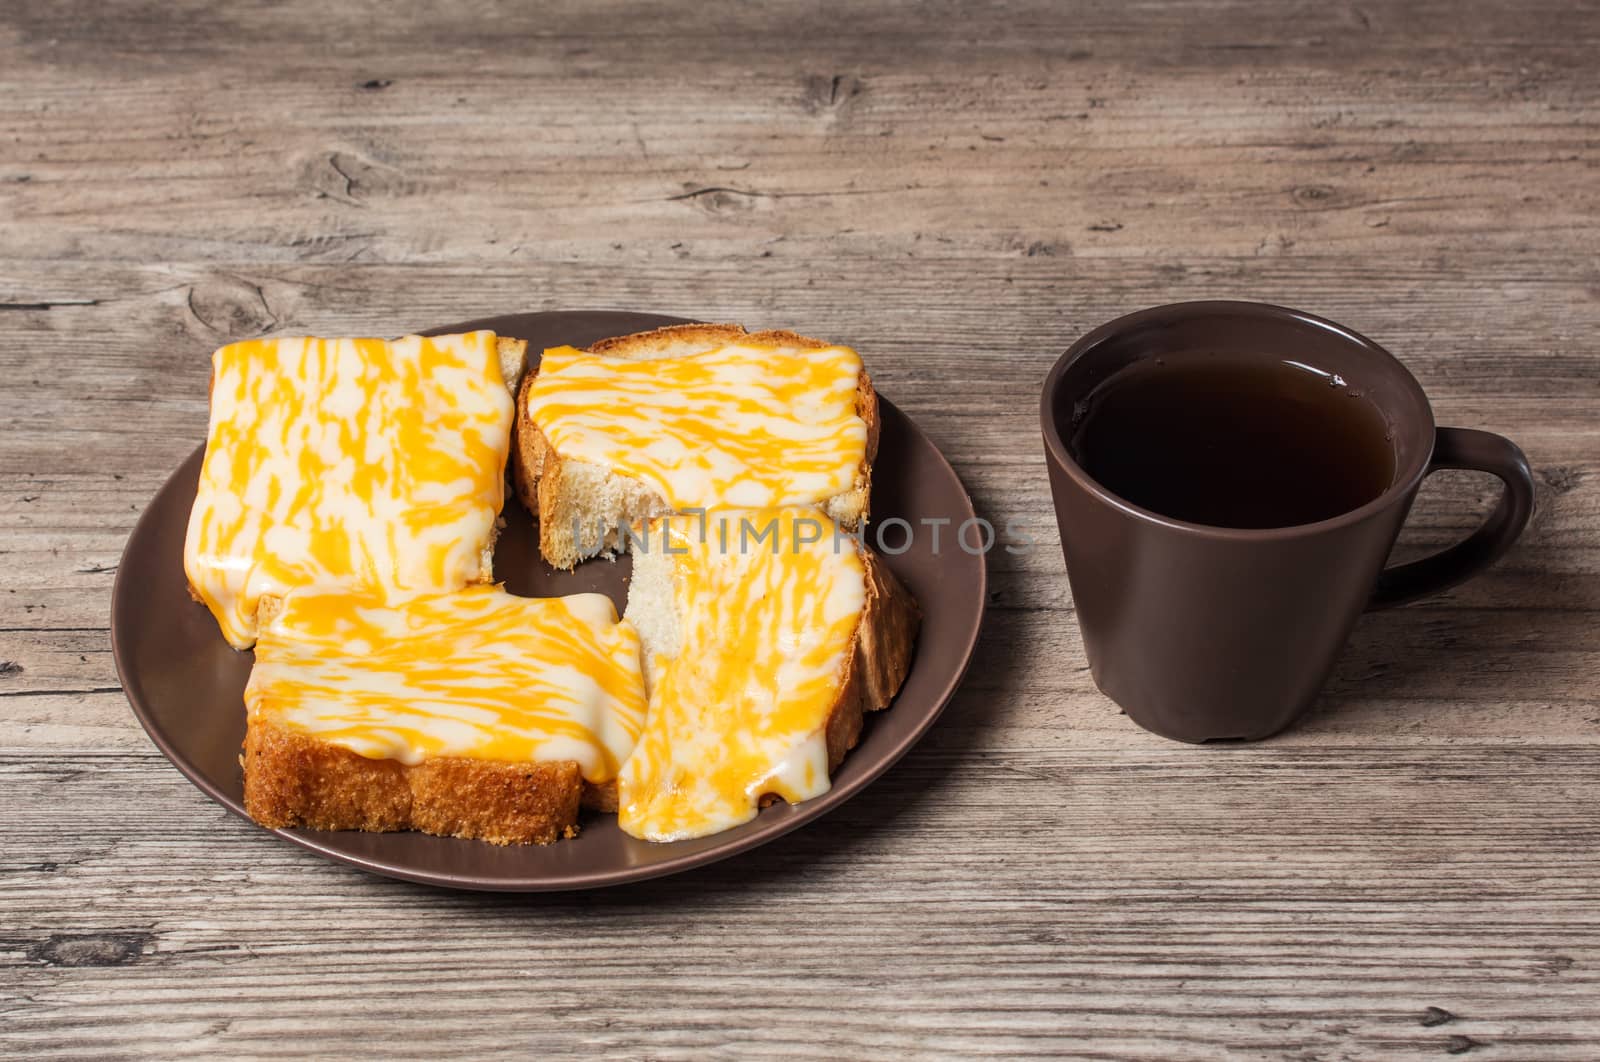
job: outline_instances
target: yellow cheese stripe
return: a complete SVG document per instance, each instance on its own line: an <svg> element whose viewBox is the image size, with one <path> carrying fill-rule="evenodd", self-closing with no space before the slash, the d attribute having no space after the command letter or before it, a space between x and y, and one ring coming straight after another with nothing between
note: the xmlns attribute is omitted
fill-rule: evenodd
<svg viewBox="0 0 1600 1062"><path fill-rule="evenodd" d="M283 611L261 629L244 701L252 719L266 718L370 758L393 759L410 765L441 755L513 762L577 761L584 779L600 783L614 778L640 733L646 713L637 633L618 619L609 600L598 593L547 599L519 598L487 584L447 594L418 596L393 605L346 594L291 594Z"/></svg>
<svg viewBox="0 0 1600 1062"><path fill-rule="evenodd" d="M660 842L713 834L754 818L762 794L774 793L793 803L818 795L830 788L825 728L835 702L865 600L865 570L855 544L817 510L794 508L751 513L719 514L704 523L687 516L652 522L650 549L662 549L661 526L670 522L669 552L687 550L673 559L674 591L681 639L677 654L656 660L646 731L619 776L620 825L629 835ZM755 531L740 537L746 523Z"/></svg>
<svg viewBox="0 0 1600 1062"><path fill-rule="evenodd" d="M633 360L586 354L568 346L546 350L527 399L529 414L559 456L591 463L646 482L675 509L747 508L816 503L850 489L864 459L868 429L856 410L861 361L847 346L808 351L742 341L688 357Z"/></svg>
<svg viewBox="0 0 1600 1062"><path fill-rule="evenodd" d="M207 450L185 544L185 572L233 646L247 649L256 638L256 608L263 595L281 596L296 588L341 586L372 592L440 592L490 578L487 553L503 498L503 479L513 405L504 385L493 332L396 340L291 338L245 341L215 352Z"/></svg>

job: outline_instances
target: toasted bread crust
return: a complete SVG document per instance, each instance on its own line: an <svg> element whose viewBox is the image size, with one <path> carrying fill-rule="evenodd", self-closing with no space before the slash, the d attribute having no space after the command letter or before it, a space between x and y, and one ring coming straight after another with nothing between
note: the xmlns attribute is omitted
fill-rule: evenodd
<svg viewBox="0 0 1600 1062"><path fill-rule="evenodd" d="M549 843L574 834L584 787L576 762L518 763L443 756L411 767L394 760L369 759L349 750L264 720L249 720L243 754L245 808L255 821L272 828L301 826L319 830L418 831L444 836L482 840L497 844Z"/></svg>
<svg viewBox="0 0 1600 1062"><path fill-rule="evenodd" d="M922 613L914 598L872 551L862 548L861 555L865 567L866 595L853 649L845 664L838 698L828 718L826 731L830 774L839 766L845 755L859 740L865 712L881 710L889 706L908 674Z"/></svg>
<svg viewBox="0 0 1600 1062"><path fill-rule="evenodd" d="M654 353L681 344L697 346L722 344L749 337L743 326L735 324L687 323L599 340L586 349L589 353L620 357L637 357ZM795 336L811 350L826 345ZM792 335L777 332L764 335Z"/></svg>
<svg viewBox="0 0 1600 1062"><path fill-rule="evenodd" d="M527 511L538 519L541 555L554 567L570 570L586 557L618 551L622 544L615 526L673 514L667 501L645 485L587 463L559 457L528 413L528 393L538 376L537 370L526 371L517 395L511 455L515 493ZM597 341L586 352L616 357L680 356L741 339L809 349L826 349L834 344L779 329L750 333L737 324L683 324ZM868 427L865 453L851 489L824 501L820 507L838 524L852 531L868 518L872 468L881 431L877 395L864 369L857 382L857 413ZM576 503L566 485L573 476L606 477L622 496L618 513L589 513ZM585 536L591 534L597 522L606 529L599 550L586 550L572 537L573 526L581 527Z"/></svg>
<svg viewBox="0 0 1600 1062"><path fill-rule="evenodd" d="M616 814L619 804L618 782L613 779L607 782L597 784L584 782L581 803L584 808L606 813Z"/></svg>

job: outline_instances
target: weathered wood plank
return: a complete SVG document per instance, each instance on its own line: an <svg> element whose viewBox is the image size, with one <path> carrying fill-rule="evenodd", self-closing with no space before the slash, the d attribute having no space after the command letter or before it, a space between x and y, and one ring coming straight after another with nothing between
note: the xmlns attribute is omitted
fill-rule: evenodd
<svg viewBox="0 0 1600 1062"><path fill-rule="evenodd" d="M462 1044L490 1048L508 1041L494 1017L518 1009L517 1044L686 1057L702 1049L766 1054L848 1041L863 1050L1193 1057L1231 1052L1340 1058L1444 1051L1451 1035L1469 1035L1505 1057L1567 1058L1593 1044L1600 905L1591 891L1600 771L1593 749L1227 749L1201 757L1165 744L1158 749L1085 754L1049 745L1001 760L976 747L919 750L867 797L785 844L691 876L588 896L520 899L464 896L362 879L321 863L221 814L153 757L92 756L75 766L30 756L0 758L8 788L28 798L8 805L4 887L9 914L0 967L17 980L6 1023L17 1044L35 1049L116 1050L131 1034L156 1051L288 1051L284 1035L355 1047L377 1022L384 1032L430 1046L459 1026ZM1019 847L1015 833L976 826L1019 813L1055 844ZM135 797L157 815L161 830L127 831L122 810ZM53 897L68 887L102 897L92 910L63 910ZM82 811L86 828L68 836L49 809L66 802ZM163 1018L119 1029L119 1015L155 1013ZM561 970L554 984L529 972ZM781 980L781 993L750 985Z"/></svg>
<svg viewBox="0 0 1600 1062"><path fill-rule="evenodd" d="M733 56L723 16L629 31L617 13L583 9L488 34L454 20L374 42L373 62L334 63L310 43L330 31L319 5L286 5L267 18L199 13L176 34L169 19L110 20L93 36L58 31L85 17L74 10L16 18L19 60L0 102L0 143L9 143L0 237L27 257L385 261L632 261L641 249L670 262L780 249L844 260L914 257L1285 255L1316 249L1403 255L1417 248L1582 253L1595 239L1594 149L1587 122L1598 92L1588 61L1600 21L1586 5L1549 4L1521 16L1544 27L1462 42L1455 6L1301 9L1290 20L1270 5L1150 10L1154 25L1031 3L974 16L866 18L896 27L891 49L850 17L768 10L761 16L779 32L742 37ZM85 70L134 72L113 95L90 88ZM1471 24L1509 31L1501 11ZM203 27L216 37L201 50L185 43ZM164 61L154 70L142 57L159 45Z"/></svg>

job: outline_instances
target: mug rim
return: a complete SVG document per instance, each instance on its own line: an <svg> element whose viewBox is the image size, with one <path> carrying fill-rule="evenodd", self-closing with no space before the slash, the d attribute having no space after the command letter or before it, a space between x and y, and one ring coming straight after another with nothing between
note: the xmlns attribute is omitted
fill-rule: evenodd
<svg viewBox="0 0 1600 1062"><path fill-rule="evenodd" d="M1436 438L1436 423L1428 396L1406 366L1386 348L1352 329L1315 314L1275 304L1243 300L1200 300L1165 304L1128 313L1096 327L1078 339L1060 355L1045 378L1041 399L1041 421L1048 457L1086 491L1105 504L1133 518L1168 529L1200 537L1234 541L1280 540L1315 534L1357 524L1389 508L1416 489L1429 469ZM1411 391L1426 415L1426 442L1408 468L1398 469L1392 483L1379 495L1356 508L1319 521L1268 528L1232 528L1192 522L1169 517L1137 505L1099 484L1072 456L1055 422L1054 399L1067 369L1083 355L1116 334L1149 321L1179 319L1221 312L1313 327L1332 333L1343 341L1377 354L1390 363L1402 385Z"/></svg>

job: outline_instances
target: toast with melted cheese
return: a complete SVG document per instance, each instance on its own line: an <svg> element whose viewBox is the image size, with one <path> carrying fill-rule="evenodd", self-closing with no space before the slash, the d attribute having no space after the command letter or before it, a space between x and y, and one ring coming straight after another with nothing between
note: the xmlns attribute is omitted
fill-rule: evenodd
<svg viewBox="0 0 1600 1062"><path fill-rule="evenodd" d="M646 706L637 634L599 593L544 599L517 598L494 586L472 586L450 593L387 602L345 593L297 592L265 609L245 698L247 725L243 763L245 810L268 827L379 831L408 830L501 843L549 843L575 833L579 805L614 806L617 774L642 731Z"/></svg>
<svg viewBox="0 0 1600 1062"><path fill-rule="evenodd" d="M492 549L502 506L515 391L527 344L482 331L434 338L408 336L397 340L290 338L252 340L223 346L213 354L207 447L185 541L184 564L192 596L209 606L230 645L246 650L255 642L259 609L302 587L344 587L365 592L441 592L492 579Z"/></svg>
<svg viewBox="0 0 1600 1062"><path fill-rule="evenodd" d="M546 352L540 373L519 382L525 345L487 333L394 340L270 339L222 347L213 358L211 430L184 553L192 593L210 608L231 645L257 651L245 696L244 792L247 813L267 827L415 831L501 843L547 843L575 833L579 806L617 812L627 833L656 842L708 835L749 820L766 802L817 797L860 734L865 712L887 707L906 677L920 617L915 601L861 542L878 433L877 398L854 350L783 332L748 333L734 325L692 325ZM488 584L508 458L517 491L540 522L541 552L558 567L631 545L636 559L625 620L599 595L524 600ZM582 529L606 529L586 545Z"/></svg>
<svg viewBox="0 0 1600 1062"><path fill-rule="evenodd" d="M832 522L853 531L866 520L879 425L876 394L855 350L784 331L747 332L739 325L692 323L600 341L583 351L564 346L545 351L537 371L527 373L518 396L513 457L513 481L524 506L538 518L541 555L555 567L569 570L586 557L621 551L627 544L624 529L651 519L700 510L808 505L822 509Z"/></svg>
<svg viewBox="0 0 1600 1062"><path fill-rule="evenodd" d="M633 552L633 571L625 617L640 634L649 707L643 734L618 776L619 825L630 835L653 841L672 841L714 834L754 818L760 807L779 797L795 804L828 791L831 775L860 737L865 712L887 707L907 675L921 614L914 600L877 557L816 508L790 507L650 520Z"/></svg>

